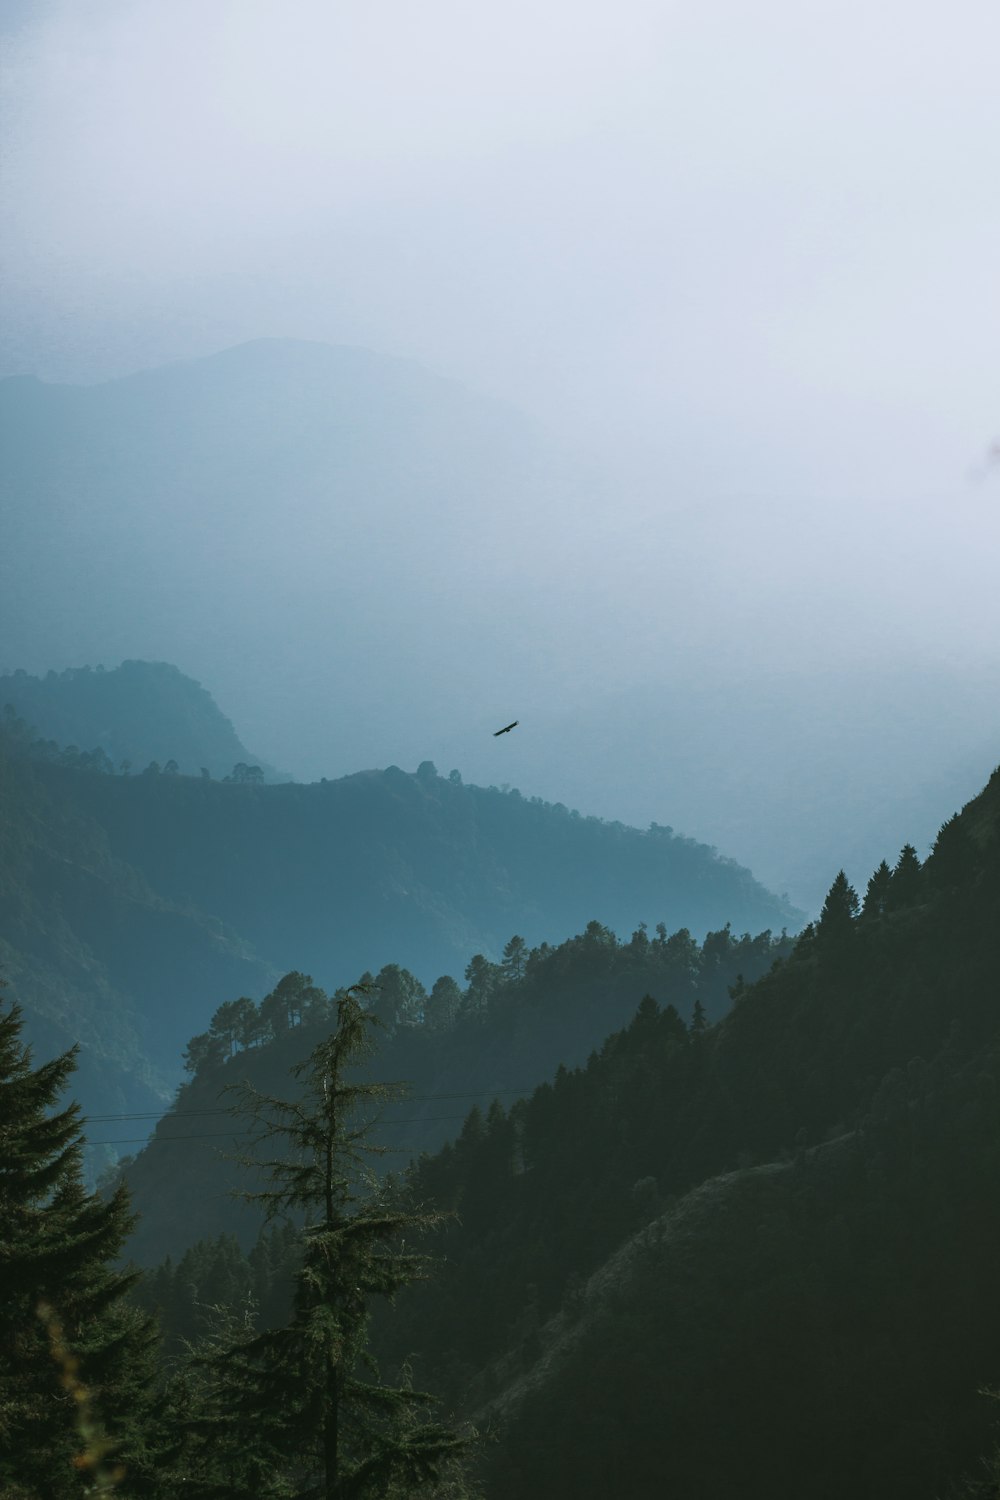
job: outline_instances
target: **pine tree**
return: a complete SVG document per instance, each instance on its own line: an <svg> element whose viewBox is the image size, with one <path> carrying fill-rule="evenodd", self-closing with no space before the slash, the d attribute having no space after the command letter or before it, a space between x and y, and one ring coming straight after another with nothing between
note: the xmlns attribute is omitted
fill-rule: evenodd
<svg viewBox="0 0 1000 1500"><path fill-rule="evenodd" d="M920 900L922 892L922 868L914 846L905 844L893 872L893 878L888 892L886 906L888 910L897 910L914 905Z"/></svg>
<svg viewBox="0 0 1000 1500"><path fill-rule="evenodd" d="M260 1003L260 1020L264 1034L276 1038L299 1024L313 1024L327 1019L330 1012L329 1000L324 992L314 984L311 976L297 971L290 971Z"/></svg>
<svg viewBox="0 0 1000 1500"><path fill-rule="evenodd" d="M258 1144L283 1143L286 1152L261 1163L269 1184L253 1195L270 1217L305 1214L292 1315L286 1325L232 1345L216 1361L220 1382L210 1423L220 1433L219 1414L229 1420L233 1451L257 1471L233 1475L231 1493L270 1493L260 1488L268 1452L279 1458L287 1494L345 1500L386 1493L395 1482L415 1487L433 1483L460 1458L468 1443L451 1429L421 1415L431 1398L404 1383L384 1384L374 1371L367 1350L371 1305L424 1275L428 1258L407 1246L438 1217L411 1210L370 1174L368 1158L382 1149L369 1144L365 1112L398 1094L384 1085L353 1081L353 1069L371 1050L370 1028L376 1024L352 990L339 995L336 1028L294 1072L305 1082L303 1097L290 1101L263 1095L247 1084L237 1086L238 1109L259 1121Z"/></svg>
<svg viewBox="0 0 1000 1500"><path fill-rule="evenodd" d="M873 873L868 882L862 909L862 915L867 918L874 918L882 916L887 908L888 893L892 882L892 872L884 859Z"/></svg>
<svg viewBox="0 0 1000 1500"><path fill-rule="evenodd" d="M134 1222L123 1185L106 1201L84 1189L82 1178L82 1134L77 1104L54 1109L75 1066L75 1049L35 1069L20 1038L21 1012L16 1005L0 1014L0 1494L20 1500L59 1500L107 1485L118 1469L136 1479L148 1465L140 1428L153 1375L155 1334L149 1321L121 1301L136 1276L111 1268Z"/></svg>
<svg viewBox="0 0 1000 1500"><path fill-rule="evenodd" d="M969 881L977 865L977 849L959 814L954 814L940 829L931 855L925 867L931 884L937 889L946 890L961 886Z"/></svg>
<svg viewBox="0 0 1000 1500"><path fill-rule="evenodd" d="M507 982L519 982L524 976L528 949L524 938L515 934L504 947L503 954L502 967L504 978Z"/></svg>
<svg viewBox="0 0 1000 1500"><path fill-rule="evenodd" d="M448 975L442 975L435 981L425 1007L425 1024L436 1030L447 1030L452 1026L459 1011L462 1000L462 992L454 979Z"/></svg>
<svg viewBox="0 0 1000 1500"><path fill-rule="evenodd" d="M427 996L423 984L411 972L396 964L387 964L381 969L376 977L374 1002L372 1008L374 1014L391 1035L399 1025L416 1025L423 1014Z"/></svg>
<svg viewBox="0 0 1000 1500"><path fill-rule="evenodd" d="M493 964L481 954L474 954L465 970L467 986L463 1000L462 1015L484 1022L487 1017L491 1000L496 990L502 971L499 965Z"/></svg>
<svg viewBox="0 0 1000 1500"><path fill-rule="evenodd" d="M816 929L816 938L820 950L830 955L844 955L854 935L854 923L859 911L859 900L856 892L847 879L845 872L841 869L835 878L825 900Z"/></svg>

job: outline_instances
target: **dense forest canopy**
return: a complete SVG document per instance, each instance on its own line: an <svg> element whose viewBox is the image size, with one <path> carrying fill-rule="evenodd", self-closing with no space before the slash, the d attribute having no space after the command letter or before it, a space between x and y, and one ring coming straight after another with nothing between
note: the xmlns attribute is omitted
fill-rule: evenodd
<svg viewBox="0 0 1000 1500"><path fill-rule="evenodd" d="M433 1006L418 980L394 964L331 998L299 971L285 975L260 1006L222 1004L188 1056L192 1079L177 1101L176 1121L196 1123L183 1164L170 1166L167 1121L127 1175L150 1214L179 1178L191 1204L226 1190L198 1165L206 1122L220 1130L246 1156L247 1123L264 1116L323 1134L323 1076L359 1099L390 1085L400 1038L421 1033L452 1059L503 1056L525 1030L570 1018L597 988L653 984L626 1024L575 1066L557 1066L541 1087L494 1091L481 1070L482 1096L441 1149L423 1150L406 1171L370 1180L372 1226L439 1214L436 1271L362 1324L383 1369L398 1372L399 1441L377 1428L368 1473L406 1459L426 1390L489 1436L474 1460L485 1495L599 1495L669 1486L690 1493L945 1500L994 1494L1000 1460L990 1459L992 1404L980 1394L1000 1373L995 1271L1000 1244L995 1185L1000 1162L1000 1041L993 953L1000 898L1000 770L980 798L943 826L926 863L910 845L875 870L863 894L838 874L819 918L794 940L643 931L623 943L597 923L561 947L533 949L511 937L499 964L482 959ZM306 1408L294 1398L237 1451L203 1437L241 1427L328 1294L311 1267L310 1217L278 1168L279 1223L223 1221L198 1241L198 1220L165 1202L192 1238L129 1290L135 1359L148 1347L148 1317L160 1317L172 1360L158 1377L144 1353L132 1376L147 1392L129 1418L125 1488L159 1452L159 1485L135 1491L173 1498L174 1461L230 1465L229 1483L273 1484ZM22 1124L41 1153L80 1138L73 1112L42 1125L70 1063L36 1075L17 1046L14 1014L0 1102L29 1085L38 1099ZM461 1428L427 1427L427 1466L409 1479L468 1487L469 1474L442 1475L432 1454L466 1453ZM424 1092L389 1108L438 1109L446 1095L428 1072ZM359 1025L382 1038L378 1059L358 1056L349 1041ZM186 1339L208 1360L176 1384ZM123 1225L125 1187L108 1182L107 1210ZM97 1380L88 1389L94 1433L105 1431ZM379 1130L369 1116L362 1139L381 1150ZM298 1092L276 1082L297 1062ZM30 1409L14 1406L17 1435ZM317 1062L343 1043L342 1061Z"/></svg>
<svg viewBox="0 0 1000 1500"><path fill-rule="evenodd" d="M793 939L768 933L736 937L727 926L699 943L689 933L636 930L627 942L594 921L578 936L554 947L544 944L530 951L520 936L511 937L500 964L476 954L467 967L464 985L445 975L428 991L412 974L395 964L363 976L382 1043L371 1065L381 1080L407 1079L408 1096L386 1109L375 1138L394 1147L391 1161L398 1169L413 1155L438 1148L455 1134L473 1100L486 1109L493 1097L527 1096L560 1066L581 1064L613 1027L627 1021L645 992L653 991L691 1022L725 1014L733 991L764 973L793 947ZM220 1152L238 1147L243 1126L229 1137L222 1093L233 1081L247 1079L266 1093L281 1090L288 1069L328 1026L337 1004L302 973L292 972L257 1006L247 998L218 1007L206 1032L192 1038L185 1052L190 1079L126 1175L142 1220L129 1248L145 1264L168 1251L179 1255L194 1238L233 1231L249 1246L258 1226L250 1213L226 1192L234 1170ZM109 1120L101 1130L101 1140L135 1138L136 1128Z"/></svg>
<svg viewBox="0 0 1000 1500"><path fill-rule="evenodd" d="M643 0L409 4L0 0L4 193L0 213L0 994L0 1500L1000 1500L1000 767L1000 446L996 396L1000 151L1000 6L986 4L672 5Z"/></svg>
<svg viewBox="0 0 1000 1500"><path fill-rule="evenodd" d="M795 927L799 915L740 867L668 829L633 830L502 789L472 787L424 762L412 775L394 767L312 785L266 784L264 770L240 759L220 778L173 755L189 731L199 756L229 730L203 690L170 669L136 665L119 673L70 674L41 684L77 737L68 747L40 737L11 706L0 724L0 820L7 854L0 876L0 958L19 989L31 1038L52 1051L82 1042L78 1088L88 1114L151 1108L181 1076L181 1050L225 998L264 997L281 973L298 966L334 989L388 963L400 963L430 989L441 974L461 975L476 953L495 963L512 931L534 945L598 920L628 931L639 919L688 926L699 935L730 921L738 930ZM155 703L156 760L126 767L84 737L93 718L71 719L79 699L90 710Z"/></svg>
<svg viewBox="0 0 1000 1500"><path fill-rule="evenodd" d="M14 715L31 726L41 741L92 756L92 768L124 774L141 772L151 764L182 768L189 774L225 777L237 763L254 764L255 760L206 689L168 663L129 660L107 670L102 664L33 676L22 669L0 676L0 705L10 705Z"/></svg>

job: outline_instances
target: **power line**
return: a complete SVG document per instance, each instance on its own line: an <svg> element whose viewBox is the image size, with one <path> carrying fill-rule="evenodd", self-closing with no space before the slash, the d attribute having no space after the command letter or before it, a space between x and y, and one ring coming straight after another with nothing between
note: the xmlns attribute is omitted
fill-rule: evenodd
<svg viewBox="0 0 1000 1500"><path fill-rule="evenodd" d="M147 1137L124 1139L86 1141L87 1145L107 1145L148 1144L152 1140L171 1143L218 1138L231 1140L253 1136L256 1130L235 1130L229 1131L213 1132L198 1132L185 1135ZM465 1121L467 1114L430 1117L414 1117L410 1119L378 1121L372 1122L369 1128L374 1130L402 1125ZM406 1149L405 1145L391 1149Z"/></svg>
<svg viewBox="0 0 1000 1500"><path fill-rule="evenodd" d="M215 1116L233 1113L229 1108L219 1107L185 1110L167 1110L160 1112L115 1113L82 1116L80 1122L85 1124L140 1121L207 1116ZM422 1095L402 1095L400 1102L423 1102L464 1099L479 1099L513 1095L526 1095L534 1092L538 1084L526 1087L492 1090L488 1089L466 1093L446 1093Z"/></svg>

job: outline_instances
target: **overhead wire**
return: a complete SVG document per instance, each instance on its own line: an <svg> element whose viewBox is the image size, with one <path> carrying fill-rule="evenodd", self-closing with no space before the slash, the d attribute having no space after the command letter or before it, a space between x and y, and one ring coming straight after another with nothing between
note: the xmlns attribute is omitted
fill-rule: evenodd
<svg viewBox="0 0 1000 1500"><path fill-rule="evenodd" d="M232 1130L196 1132L186 1134L164 1135L157 1134L134 1138L89 1139L85 1142L89 1146L170 1143L210 1139L239 1139L254 1135L256 1131L236 1128ZM115 1115L86 1117L84 1123L100 1123L123 1122L147 1118L160 1120L232 1113L227 1109L214 1109L168 1112L161 1115ZM456 1099L482 1099L513 1095L522 1097L535 1091L533 1088L497 1090L478 1093L463 1093L416 1096L410 1094L398 1102L402 1103ZM407 1119L391 1119L371 1121L369 1128L374 1131L403 1125L422 1125L432 1123L456 1123L468 1119L469 1110L462 1114L435 1116L418 1116ZM389 1149L406 1150L407 1146L394 1146Z"/></svg>
<svg viewBox="0 0 1000 1500"><path fill-rule="evenodd" d="M196 1132L186 1135L163 1136L122 1139L87 1141L87 1145L107 1145L150 1144L155 1140L157 1144L162 1142L171 1143L218 1138L231 1140L249 1137L258 1133L253 1130L234 1130L228 1131ZM416 1117L410 1120L391 1120L371 1122L368 1128L372 1130L391 1128L400 1125L464 1121L468 1115L454 1115L433 1117ZM404 1145L392 1149L407 1149Z"/></svg>
<svg viewBox="0 0 1000 1500"><path fill-rule="evenodd" d="M137 1121L149 1119L154 1120L232 1114L232 1109L222 1106L188 1110L166 1110L158 1112L126 1112L102 1114L92 1114L81 1117L81 1123L88 1124ZM536 1085L520 1088L490 1089L468 1092L430 1094L423 1095L401 1094L399 1102L403 1103L447 1100L495 1098L502 1096L531 1094L540 1085Z"/></svg>

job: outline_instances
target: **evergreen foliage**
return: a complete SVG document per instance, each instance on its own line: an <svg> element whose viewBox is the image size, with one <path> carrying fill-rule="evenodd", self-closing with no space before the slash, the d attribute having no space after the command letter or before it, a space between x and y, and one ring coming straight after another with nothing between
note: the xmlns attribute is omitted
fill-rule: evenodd
<svg viewBox="0 0 1000 1500"><path fill-rule="evenodd" d="M234 1234L222 1234L214 1240L199 1241L184 1252L176 1262L169 1256L158 1268L141 1279L131 1293L133 1301L146 1313L156 1316L164 1334L164 1351L170 1359L218 1332L217 1310L222 1307L237 1313L253 1308L253 1323L265 1329L280 1325L290 1314L292 1279L299 1262L300 1234L297 1225L287 1222L265 1228L248 1254L244 1254Z"/></svg>
<svg viewBox="0 0 1000 1500"><path fill-rule="evenodd" d="M849 944L853 931L853 925L859 911L859 900L856 892L849 883L843 869L836 877L825 900L816 929L817 939L830 953L841 951Z"/></svg>
<svg viewBox="0 0 1000 1500"><path fill-rule="evenodd" d="M993 1290L1000 1243L995 1186L1000 1164L1000 1052L993 948L1000 903L1000 801L993 797L962 814L962 861L943 879L929 859L904 906L857 916L857 899L844 879L835 880L825 924L776 964L773 941L638 930L622 944L596 922L570 943L529 953L519 983L497 977L485 1013L464 1008L450 1029L425 1033L435 1048L474 1036L495 1052L511 1044L518 1016L569 1013L593 984L624 973L668 975L685 1010L644 997L630 1022L579 1067L562 1067L527 1099L471 1109L455 1142L412 1166L409 1198L457 1215L442 1228L443 1270L419 1293L402 1286L391 1318L374 1312L373 1345L388 1367L414 1354L420 1381L496 1433L483 1458L487 1495L583 1500L612 1493L789 1495L824 1500L847 1493L887 1500L945 1500L993 1494L987 1415L977 1391L999 1375L1000 1315ZM233 1265L232 1242L202 1249L207 1264ZM277 1041L239 1056L274 1066ZM273 1271L286 1290L296 1277L294 1256ZM731 1011L709 999L717 984L736 992ZM419 1027L399 1030L410 1045L424 1034Z"/></svg>
<svg viewBox="0 0 1000 1500"><path fill-rule="evenodd" d="M945 879L903 852L905 904L861 922L847 881L838 877L816 936L741 994L730 1015L700 1033L647 999L628 1026L578 1070L563 1069L528 1101L471 1115L458 1141L414 1167L414 1190L459 1215L444 1237L449 1273L419 1306L404 1295L394 1328L380 1330L381 1346L420 1348L425 1381L451 1394L467 1391L468 1409L500 1431L486 1458L488 1494L587 1499L612 1492L876 1497L882 1500L938 1500L990 1440L978 1388L995 1383L1000 1367L1000 1307L994 1294L1000 1239L996 1184L1000 1163L999 1024L994 943L1000 914L1000 779L947 837L962 854ZM966 1492L992 1495L989 1478Z"/></svg>
<svg viewBox="0 0 1000 1500"><path fill-rule="evenodd" d="M147 1112L164 1108L185 1038L200 1025L220 996L264 992L276 975L214 918L158 896L139 872L113 855L106 833L75 797L74 789L107 779L124 785L123 778L61 771L31 756L31 731L8 720L0 729L0 964L16 989L23 1012L24 1036L40 1054L47 1055L78 1045L74 1090L86 1114Z"/></svg>
<svg viewBox="0 0 1000 1500"><path fill-rule="evenodd" d="M942 829L925 865L908 844L858 897L842 871L831 886L820 918L797 942L682 929L620 939L598 919L558 948L517 936L472 954L464 989L444 975L428 993L412 972L392 962L330 997L300 969L270 982L259 1006L239 983L188 1047L189 1078L174 1110L129 1174L150 1210L147 1245L203 1233L202 1204L227 1186L209 1116L224 1086L237 1084L230 1138L254 1125L247 1171L270 1173L261 1189L242 1181L272 1221L254 1244L259 1218L247 1217L239 1239L222 1214L207 1227L210 1236L137 1282L115 1265L132 1220L124 1190L87 1194L81 1178L82 1137L77 1106L58 1103L74 1063L72 1053L34 1068L16 1010L0 1010L0 1488L6 1500L66 1500L116 1487L124 1500L286 1500L466 1493L463 1438L429 1414L432 1389L499 1437L483 1457L483 1477L491 1500L596 1500L611 1493L979 1500L998 1491L987 1404L977 1393L1000 1379L1000 1014L997 1008L995 933L1000 919L1000 774L979 800ZM12 788L58 804L60 778L80 775L16 755L0 792L17 856L37 848L32 820L12 812ZM383 1127L404 1144L437 1148L442 1095L462 1093L460 1130L441 1150L424 1150L401 1181L375 1173ZM438 797L435 768L391 775L393 797ZM236 821L270 789L188 784L227 799ZM413 1237L439 1224L442 1273L420 1288L428 1262ZM155 1389L150 1309L162 1311L169 1361ZM145 795L170 797L186 780L166 765L141 781ZM276 1081L292 1056L309 1055L288 1098ZM387 1081L409 1076L418 1096L404 1101ZM87 820L62 828L70 848ZM386 1045L370 1054L373 1027Z"/></svg>
<svg viewBox="0 0 1000 1500"><path fill-rule="evenodd" d="M149 1321L126 1305L124 1298L136 1275L114 1267L132 1225L126 1189L119 1187L107 1202L83 1189L80 1114L77 1104L58 1105L76 1061L72 1051L36 1068L20 1038L21 1014L16 1005L0 1011L0 1488L7 1500L60 1500L85 1493L89 1484L108 1485L119 1471L138 1484L150 1466L150 1390L154 1377L154 1335Z"/></svg>
<svg viewBox="0 0 1000 1500"><path fill-rule="evenodd" d="M381 1149L368 1141L370 1111L392 1093L385 1086L352 1077L358 1063L370 1054L372 1017L350 991L338 1000L335 1029L296 1071L305 1084L302 1096L290 1101L262 1094L246 1083L238 1089L243 1112L251 1112L260 1126L260 1140L279 1154L266 1158L268 1185L253 1194L270 1216L305 1215L290 1319L247 1339L232 1339L210 1359L217 1383L208 1412L199 1414L193 1428L213 1435L212 1447L203 1451L213 1475L224 1465L231 1493L288 1494L334 1500L386 1494L395 1483L410 1491L435 1483L460 1459L467 1441L447 1426L419 1414L431 1399L407 1382L386 1384L374 1373L368 1353L368 1327L373 1299L387 1299L425 1273L426 1257L406 1245L436 1223L438 1216L405 1207L389 1186L373 1178L366 1160Z"/></svg>
<svg viewBox="0 0 1000 1500"><path fill-rule="evenodd" d="M471 1095L487 1105L497 1092L526 1092L564 1063L574 1067L632 1014L643 993L652 993L687 1019L698 1002L708 1020L724 1015L740 976L748 983L765 973L794 946L786 936L735 934L726 926L699 943L685 930L669 935L662 923L652 939L640 928L624 943L597 922L556 948L545 943L525 954L521 980L506 979L503 969L479 955L472 974L489 976L485 992L470 981L464 992L448 975L437 980L423 1010L387 1028L371 1066L376 1079L408 1078L416 1098L386 1107L377 1138L412 1154L436 1149L452 1136ZM305 975L290 975L276 987L299 986L311 997L303 1012L287 1012L266 996L230 1062L224 1007L219 1007L209 1031L190 1041L186 1064L193 1075L127 1175L142 1217L131 1251L143 1263L184 1252L192 1242L234 1231L247 1249L257 1231L253 1216L225 1196L232 1172L219 1153L227 1133L211 1120L226 1082L245 1077L266 1093L280 1089L291 1061L330 1030L341 991L329 998ZM382 1004L381 976L365 976L374 1010ZM419 983L401 967L394 977L408 995Z"/></svg>
<svg viewBox="0 0 1000 1500"><path fill-rule="evenodd" d="M905 844L893 872L893 877L889 887L887 903L887 910L899 910L917 903L922 892L921 865L915 849L911 844Z"/></svg>
<svg viewBox="0 0 1000 1500"><path fill-rule="evenodd" d="M888 894L892 880L892 872L886 861L882 860L869 879L862 909L862 915L867 918L879 918L888 910Z"/></svg>
<svg viewBox="0 0 1000 1500"><path fill-rule="evenodd" d="M9 706L8 718L15 715L33 725L41 743L35 750L50 758L62 754L58 747L86 747L77 753L79 766L109 774L161 762L166 774L197 774L202 766L218 777L236 763L253 761L229 721L220 711L208 691L168 663L130 660L113 669L76 667L38 677L20 670L0 676L0 704Z"/></svg>
<svg viewBox="0 0 1000 1500"><path fill-rule="evenodd" d="M268 994L292 954L300 967L336 987L383 966L413 976L409 992L397 995L388 973L383 987L394 1025L405 1026L424 1010L422 983L445 972L460 975L475 955L498 967L504 943L514 929L529 947L547 934L577 931L596 911L605 923L633 924L644 911L702 931L726 920L752 928L794 924L798 914L740 868L690 839L574 816L563 807L437 777L428 766L412 777L394 767L303 787L214 780L168 741L148 774L130 774L98 745L94 752L46 745L12 712L0 725L0 831L6 855L0 873L0 961L17 984L31 1041L52 1052L82 1041L77 1089L88 1113L152 1110L177 1080L181 1051L221 1002ZM216 1036L193 1047L189 1066L220 1059ZM518 963L508 956L505 979L516 978ZM158 769L175 761L181 774Z"/></svg>

